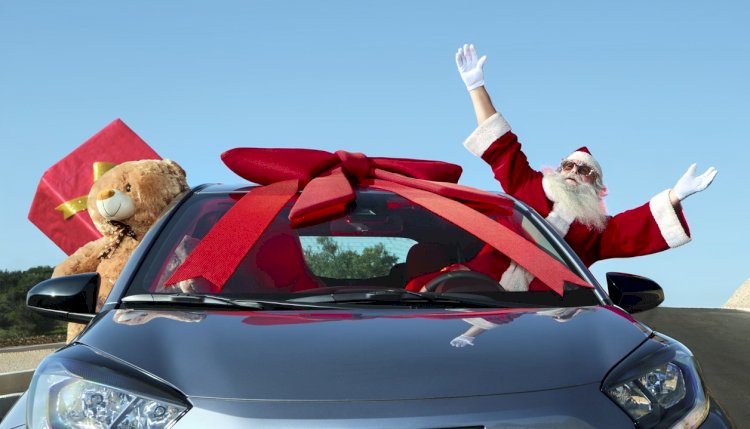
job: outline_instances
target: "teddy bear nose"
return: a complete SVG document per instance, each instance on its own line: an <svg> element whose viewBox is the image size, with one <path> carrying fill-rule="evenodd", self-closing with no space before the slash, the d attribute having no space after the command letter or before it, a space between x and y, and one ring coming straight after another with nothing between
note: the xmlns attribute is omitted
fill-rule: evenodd
<svg viewBox="0 0 750 429"><path fill-rule="evenodd" d="M100 192L97 196L97 200L105 200L113 197L115 194L114 190L109 189L111 190L104 190Z"/></svg>

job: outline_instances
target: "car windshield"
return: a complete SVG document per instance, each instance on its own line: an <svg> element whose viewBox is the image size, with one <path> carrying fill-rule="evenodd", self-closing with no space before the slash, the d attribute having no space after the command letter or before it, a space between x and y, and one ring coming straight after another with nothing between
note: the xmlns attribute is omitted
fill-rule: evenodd
<svg viewBox="0 0 750 429"><path fill-rule="evenodd" d="M290 225L289 213L297 197L293 198L274 219L223 286L217 288L201 277L173 284L166 282L208 232L245 193L241 192L197 192L178 208L155 240L125 295L132 299L138 295L183 294L219 296L236 300L273 300L277 302L353 304L371 302L388 305L403 301L413 304L423 300L435 303L439 297L463 298L465 302L492 303L496 306L550 306L559 307L601 304L594 289L566 283L562 296L504 255L480 239L436 214L393 193L360 187L356 191L356 202L350 205L345 215L312 225L294 228ZM544 253L575 273L581 271L517 206L510 203L506 206L478 209L485 215L512 231L517 239L532 243ZM246 225L251 228L255 219L248 217Z"/></svg>

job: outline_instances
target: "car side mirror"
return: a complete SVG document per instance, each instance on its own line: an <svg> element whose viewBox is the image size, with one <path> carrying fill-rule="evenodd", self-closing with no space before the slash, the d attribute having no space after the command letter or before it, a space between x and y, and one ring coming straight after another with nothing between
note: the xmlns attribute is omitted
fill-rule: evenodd
<svg viewBox="0 0 750 429"><path fill-rule="evenodd" d="M98 273L84 273L48 279L39 283L29 290L26 303L29 308L50 318L74 322L87 323L94 318L96 311L96 304L97 292L100 278Z"/></svg>
<svg viewBox="0 0 750 429"><path fill-rule="evenodd" d="M662 288L653 280L640 276L624 273L608 272L606 275L609 293L610 297L614 303L630 313L636 313L655 308L664 301L664 294Z"/></svg>

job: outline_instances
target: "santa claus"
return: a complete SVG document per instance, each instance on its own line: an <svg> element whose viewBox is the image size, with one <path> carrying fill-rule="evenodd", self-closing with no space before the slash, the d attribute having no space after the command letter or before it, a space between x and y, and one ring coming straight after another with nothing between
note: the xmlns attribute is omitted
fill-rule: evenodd
<svg viewBox="0 0 750 429"><path fill-rule="evenodd" d="M464 143L467 149L487 162L492 168L495 176L507 193L527 203L546 219L569 244L587 266L602 259L646 255L682 245L690 241L690 232L682 211L681 200L708 187L718 172L712 167L700 175L695 175L696 165L691 165L675 186L656 195L646 204L613 216L607 215L603 202L606 191L601 167L587 148L582 147L564 158L559 167L542 172L531 168L511 127L501 114L496 111L484 86L483 66L487 56L479 58L473 45L465 45L456 52L456 62L461 76L470 94L479 126ZM512 263L503 274L506 279L500 283L516 283L515 290L524 289L531 280L529 273Z"/></svg>

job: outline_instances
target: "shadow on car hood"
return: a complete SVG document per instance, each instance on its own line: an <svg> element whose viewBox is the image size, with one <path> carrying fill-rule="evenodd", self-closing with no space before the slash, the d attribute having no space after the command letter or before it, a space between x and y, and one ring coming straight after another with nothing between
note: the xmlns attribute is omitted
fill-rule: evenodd
<svg viewBox="0 0 750 429"><path fill-rule="evenodd" d="M607 372L622 358L647 338L649 331L616 307L586 307L577 309L531 310L520 309L464 311L438 310L424 311L410 310L302 311L251 312L116 310L104 315L80 338L80 342L125 361L173 385L189 396L269 400L398 400L516 393L601 382ZM474 335L473 345L456 338L467 332Z"/></svg>

